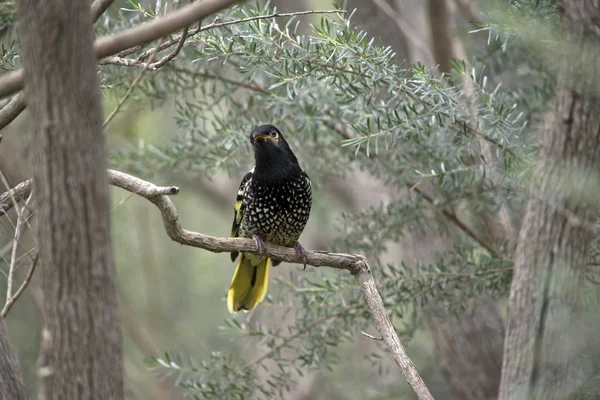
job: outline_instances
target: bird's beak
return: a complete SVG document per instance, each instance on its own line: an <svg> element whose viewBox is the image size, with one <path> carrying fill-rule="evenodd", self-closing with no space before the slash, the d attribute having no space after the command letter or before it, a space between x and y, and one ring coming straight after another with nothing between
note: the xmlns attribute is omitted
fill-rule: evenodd
<svg viewBox="0 0 600 400"><path fill-rule="evenodd" d="M269 139L270 137L267 135L255 134L253 137L255 141L265 141Z"/></svg>
<svg viewBox="0 0 600 400"><path fill-rule="evenodd" d="M253 136L253 141L258 142L265 142L268 140L272 140L272 139L269 135L255 134Z"/></svg>

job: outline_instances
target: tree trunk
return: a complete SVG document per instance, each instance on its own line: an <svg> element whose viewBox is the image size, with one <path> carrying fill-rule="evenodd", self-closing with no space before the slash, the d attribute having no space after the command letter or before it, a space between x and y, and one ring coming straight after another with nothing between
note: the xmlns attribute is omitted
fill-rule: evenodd
<svg viewBox="0 0 600 400"><path fill-rule="evenodd" d="M25 71L26 95L32 118L32 166L39 252L43 266L44 315L45 323L40 359L41 393L44 399L123 399L122 339L117 316L117 302L109 220L109 201L106 168L106 155L96 63L93 51L93 33L88 0L56 0L48 1L20 0L18 4L20 23L20 40Z"/></svg>
<svg viewBox="0 0 600 400"><path fill-rule="evenodd" d="M9 341L7 332L5 328L4 320L0 318L0 399L23 400L27 398L24 384L22 380L19 366L17 358Z"/></svg>
<svg viewBox="0 0 600 400"><path fill-rule="evenodd" d="M454 318L440 307L428 315L426 319L426 325L433 339L436 363L449 387L453 399L460 400L493 400L497 398L501 375L504 328L502 319L494 300L490 298L479 298L474 301L471 308L458 318Z"/></svg>
<svg viewBox="0 0 600 400"><path fill-rule="evenodd" d="M384 46L391 46L397 56L397 61L401 62L409 58L405 36L397 27L393 18L389 15L373 0L350 0L348 3L348 10L357 9L352 20L359 28L366 31L372 36L381 40ZM394 5L391 0L382 0L382 3L387 3L389 8L394 9Z"/></svg>
<svg viewBox="0 0 600 400"><path fill-rule="evenodd" d="M598 80L593 70L598 64L597 34L600 30L600 8L585 0L563 0L559 5L564 26L566 43L559 50L566 53L558 59L565 60L559 75L554 109L540 135L539 157L536 177L532 180L529 199L515 257L515 270L509 301L509 309L500 392L500 399L567 399L574 395L575 383L573 364L585 344L574 332L585 326L575 318L581 318L577 305L578 290L582 270L587 263L598 206L600 137L600 100L597 94Z"/></svg>
<svg viewBox="0 0 600 400"><path fill-rule="evenodd" d="M428 13L431 30L433 56L435 57L435 62L438 67L438 73L449 73L451 69L450 63L454 54L452 32L450 32L450 23L451 13L448 8L447 0L429 0L428 5Z"/></svg>

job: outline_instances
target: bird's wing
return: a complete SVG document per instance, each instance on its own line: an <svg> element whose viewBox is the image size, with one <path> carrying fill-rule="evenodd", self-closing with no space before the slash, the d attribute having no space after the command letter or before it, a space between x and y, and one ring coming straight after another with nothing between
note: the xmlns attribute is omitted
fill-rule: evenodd
<svg viewBox="0 0 600 400"><path fill-rule="evenodd" d="M244 176L240 184L238 191L234 208L234 215L231 234L232 237L237 237L239 233L239 228L241 224L246 208L245 197L253 176L254 168L253 168ZM231 252L231 258L234 262L238 254L237 252Z"/></svg>

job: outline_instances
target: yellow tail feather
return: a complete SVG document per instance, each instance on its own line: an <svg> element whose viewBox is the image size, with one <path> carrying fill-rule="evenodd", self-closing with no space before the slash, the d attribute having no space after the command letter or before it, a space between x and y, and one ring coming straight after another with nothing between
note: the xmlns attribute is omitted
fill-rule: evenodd
<svg viewBox="0 0 600 400"><path fill-rule="evenodd" d="M240 310L248 311L252 309L262 301L266 295L268 284L268 270L270 266L270 258L260 258L257 256L242 253L232 280L230 288L228 293L227 306L230 313L234 313Z"/></svg>

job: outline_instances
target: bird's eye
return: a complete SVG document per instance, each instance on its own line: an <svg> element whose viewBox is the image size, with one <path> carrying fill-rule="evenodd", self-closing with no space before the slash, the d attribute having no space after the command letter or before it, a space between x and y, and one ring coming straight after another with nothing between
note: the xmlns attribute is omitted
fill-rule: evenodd
<svg viewBox="0 0 600 400"><path fill-rule="evenodd" d="M270 134L270 136L276 139L277 139L279 135L277 131L271 131Z"/></svg>

